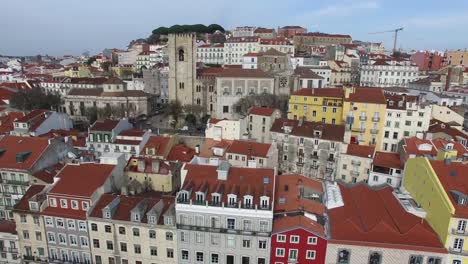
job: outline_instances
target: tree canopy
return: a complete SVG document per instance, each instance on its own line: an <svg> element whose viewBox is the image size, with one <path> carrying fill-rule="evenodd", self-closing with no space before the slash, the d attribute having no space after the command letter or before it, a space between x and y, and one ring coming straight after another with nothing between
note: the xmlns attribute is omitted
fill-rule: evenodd
<svg viewBox="0 0 468 264"><path fill-rule="evenodd" d="M39 88L34 88L29 90L24 89L14 94L10 101L10 105L15 108L22 110L47 109L58 110L58 107L62 105L62 100L60 94L45 93Z"/></svg>
<svg viewBox="0 0 468 264"><path fill-rule="evenodd" d="M247 115L249 109L254 106L269 107L276 108L281 111L283 115L286 115L288 106L288 96L279 96L272 94L261 94L257 95L253 95L245 97L240 98L233 106L234 111L238 114L245 116Z"/></svg>
<svg viewBox="0 0 468 264"><path fill-rule="evenodd" d="M160 35L167 35L173 33L187 33L191 32L196 33L208 33L212 34L218 30L222 32L225 32L224 28L217 24L213 24L206 26L202 24L186 25L179 25L177 24L170 27L159 27L153 30L151 35L148 37L147 42L150 43L156 43L160 41Z"/></svg>

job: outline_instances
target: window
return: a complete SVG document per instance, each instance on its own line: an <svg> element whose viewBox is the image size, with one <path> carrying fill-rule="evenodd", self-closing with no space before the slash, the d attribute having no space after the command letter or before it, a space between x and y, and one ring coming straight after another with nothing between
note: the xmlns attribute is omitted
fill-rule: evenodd
<svg viewBox="0 0 468 264"><path fill-rule="evenodd" d="M243 239L243 247L246 248L250 248L251 242L249 239Z"/></svg>
<svg viewBox="0 0 468 264"><path fill-rule="evenodd" d="M124 235L126 234L126 230L125 227L119 227L119 234Z"/></svg>
<svg viewBox="0 0 468 264"><path fill-rule="evenodd" d="M316 245L317 243L317 237L313 237L309 236L308 239L308 244L311 245Z"/></svg>
<svg viewBox="0 0 468 264"><path fill-rule="evenodd" d="M283 248L276 248L276 254L275 252L276 257L284 257L285 251L285 249Z"/></svg>
<svg viewBox="0 0 468 264"><path fill-rule="evenodd" d="M219 245L220 243L220 235L218 234L212 234L210 235L211 239L211 244L214 245Z"/></svg>
<svg viewBox="0 0 468 264"><path fill-rule="evenodd" d="M47 238L49 243L54 243L56 242L56 238L54 233L50 232L47 233Z"/></svg>
<svg viewBox="0 0 468 264"><path fill-rule="evenodd" d="M419 255L414 255L410 256L410 259L409 264L422 264L423 262L423 256Z"/></svg>
<svg viewBox="0 0 468 264"><path fill-rule="evenodd" d="M111 227L110 225L105 225L105 232L107 233L111 233L112 232Z"/></svg>
<svg viewBox="0 0 468 264"><path fill-rule="evenodd" d="M235 246L235 237L230 235L227 238L227 243L226 243L228 248L234 248Z"/></svg>
<svg viewBox="0 0 468 264"><path fill-rule="evenodd" d="M89 245L88 240L88 238L83 236L81 236L80 239L80 243L82 247L87 247Z"/></svg>
<svg viewBox="0 0 468 264"><path fill-rule="evenodd" d="M261 249L266 249L267 245L267 241L265 240L259 240L258 243L258 248Z"/></svg>
<svg viewBox="0 0 468 264"><path fill-rule="evenodd" d="M172 248L167 248L166 250L166 254L167 258L174 258L174 253Z"/></svg>
<svg viewBox="0 0 468 264"><path fill-rule="evenodd" d="M437 257L429 257L428 260L428 262L426 263L431 264L441 264L442 262L441 258ZM454 261L453 263L455 263Z"/></svg>
<svg viewBox="0 0 468 264"><path fill-rule="evenodd" d="M311 260L315 259L316 251L314 250L307 250L306 253L306 259L311 259Z"/></svg>
<svg viewBox="0 0 468 264"><path fill-rule="evenodd" d="M457 233L464 233L466 228L466 225L467 221L465 220L459 220L458 222L457 229Z"/></svg>
<svg viewBox="0 0 468 264"><path fill-rule="evenodd" d="M112 241L106 241L106 245L108 250L113 250L113 245Z"/></svg>
<svg viewBox="0 0 468 264"><path fill-rule="evenodd" d="M86 231L87 229L87 227L86 222L82 221L80 221L79 224L79 230L82 231Z"/></svg>
<svg viewBox="0 0 468 264"><path fill-rule="evenodd" d="M157 256L157 247L152 247L154 246L150 247L150 252L151 256Z"/></svg>
<svg viewBox="0 0 468 264"><path fill-rule="evenodd" d="M96 262L95 260L96 264L102 264L102 260L101 256L96 255L95 258Z"/></svg>
<svg viewBox="0 0 468 264"><path fill-rule="evenodd" d="M223 113L229 113L229 106L223 106Z"/></svg>
<svg viewBox="0 0 468 264"><path fill-rule="evenodd" d="M60 234L62 233L58 234L58 240L60 244L66 244L67 242L65 234Z"/></svg>
<svg viewBox="0 0 468 264"><path fill-rule="evenodd" d="M235 219L229 218L227 220L227 228L230 229L235 229Z"/></svg>
<svg viewBox="0 0 468 264"><path fill-rule="evenodd" d="M64 221L63 219L59 218L57 218L56 221L56 226L59 228L65 228Z"/></svg>
<svg viewBox="0 0 468 264"><path fill-rule="evenodd" d="M268 221L260 221L259 226L260 232L268 232L268 225L269 227Z"/></svg>
<svg viewBox="0 0 468 264"><path fill-rule="evenodd" d="M76 236L74 235L69 235L69 239L70 245L75 246L79 245L78 244L78 241Z"/></svg>
<svg viewBox="0 0 468 264"><path fill-rule="evenodd" d="M141 246L137 244L135 244L134 247L134 253L137 254L141 254Z"/></svg>
<svg viewBox="0 0 468 264"><path fill-rule="evenodd" d="M57 207L57 203L55 198L50 198L49 201L49 205L52 207Z"/></svg>
<svg viewBox="0 0 468 264"><path fill-rule="evenodd" d="M204 257L203 252L196 252L196 261L199 262L203 262L204 260L203 261Z"/></svg>
<svg viewBox="0 0 468 264"><path fill-rule="evenodd" d="M250 257L242 256L242 259L241 264L249 264L250 262Z"/></svg>
<svg viewBox="0 0 468 264"><path fill-rule="evenodd" d="M211 263L219 263L219 255L217 254L211 254Z"/></svg>
<svg viewBox="0 0 468 264"><path fill-rule="evenodd" d="M179 61L184 61L184 50L183 49L179 49L178 55Z"/></svg>
<svg viewBox="0 0 468 264"><path fill-rule="evenodd" d="M123 252L127 252L127 244L123 242L121 242L120 245L120 251Z"/></svg>
<svg viewBox="0 0 468 264"><path fill-rule="evenodd" d="M74 230L75 228L75 220L67 220L68 229Z"/></svg>
<svg viewBox="0 0 468 264"><path fill-rule="evenodd" d="M181 259L184 260L188 260L189 258L189 252L186 250L182 250L181 253Z"/></svg>
<svg viewBox="0 0 468 264"><path fill-rule="evenodd" d="M369 256L369 264L381 264L382 257L380 253L378 252L371 252Z"/></svg>
<svg viewBox="0 0 468 264"><path fill-rule="evenodd" d="M152 224L156 224L156 216L152 215L150 216L148 216L148 223Z"/></svg>
<svg viewBox="0 0 468 264"><path fill-rule="evenodd" d="M341 250L338 252L338 256L337 263L340 264L349 264L350 257L350 253L349 251L344 249L345 250Z"/></svg>
<svg viewBox="0 0 468 264"><path fill-rule="evenodd" d="M94 231L98 231L98 227L97 224L93 223L91 225L91 230Z"/></svg>
<svg viewBox="0 0 468 264"><path fill-rule="evenodd" d="M35 232L36 240L38 241L42 241L42 233L40 232Z"/></svg>
<svg viewBox="0 0 468 264"><path fill-rule="evenodd" d="M156 238L156 231L152 230L150 230L149 233L149 238L154 239Z"/></svg>
<svg viewBox="0 0 468 264"><path fill-rule="evenodd" d="M295 243L295 244L299 243L299 236L292 235L291 237L290 235L290 243Z"/></svg>
<svg viewBox="0 0 468 264"><path fill-rule="evenodd" d="M200 243L198 244L204 243L204 237L202 233L198 232L195 234L196 242L196 243Z"/></svg>
<svg viewBox="0 0 468 264"><path fill-rule="evenodd" d="M25 240L29 240L29 232L27 231L23 231L23 237Z"/></svg>
<svg viewBox="0 0 468 264"><path fill-rule="evenodd" d="M387 178L386 181L387 183L391 185L392 183L392 179L391 178Z"/></svg>
<svg viewBox="0 0 468 264"><path fill-rule="evenodd" d="M87 211L89 208L89 203L84 201L82 203L82 207L84 211Z"/></svg>
<svg viewBox="0 0 468 264"><path fill-rule="evenodd" d="M277 235L277 242L286 242L286 236L284 235Z"/></svg>
<svg viewBox="0 0 468 264"><path fill-rule="evenodd" d="M173 233L171 232L166 232L166 240L171 241L173 240Z"/></svg>
<svg viewBox="0 0 468 264"><path fill-rule="evenodd" d="M68 208L68 204L66 199L60 199L61 207L62 208Z"/></svg>
<svg viewBox="0 0 468 264"><path fill-rule="evenodd" d="M140 232L138 228L133 228L133 236L138 237L140 236Z"/></svg>
<svg viewBox="0 0 468 264"><path fill-rule="evenodd" d="M459 238L455 238L453 246L454 250L458 250L461 251L463 249L464 239Z"/></svg>
<svg viewBox="0 0 468 264"><path fill-rule="evenodd" d="M290 249L289 252L288 257L288 261L296 261L297 259L298 250L296 249Z"/></svg>
<svg viewBox="0 0 468 264"><path fill-rule="evenodd" d="M73 209L78 210L79 209L78 202L76 200L72 200L71 203L72 210Z"/></svg>

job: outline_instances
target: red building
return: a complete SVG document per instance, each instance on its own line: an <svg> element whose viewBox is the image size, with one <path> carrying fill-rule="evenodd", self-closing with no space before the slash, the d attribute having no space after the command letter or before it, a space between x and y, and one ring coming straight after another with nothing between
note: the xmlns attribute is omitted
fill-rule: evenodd
<svg viewBox="0 0 468 264"><path fill-rule="evenodd" d="M290 38L297 34L307 33L307 29L299 26L285 26L283 27L278 29L278 36L289 38Z"/></svg>
<svg viewBox="0 0 468 264"><path fill-rule="evenodd" d="M325 218L324 220L325 207L323 203L323 189L322 182L308 178L302 175L278 175L277 180L276 188L273 228L271 242L271 248L270 263L274 264L303 263L325 263L327 240L326 230L324 226Z"/></svg>
<svg viewBox="0 0 468 264"><path fill-rule="evenodd" d="M440 53L432 51L433 52L425 51L419 51L411 55L410 59L412 63L415 63L418 67L420 71L436 71L440 69L443 65L444 59L444 55Z"/></svg>

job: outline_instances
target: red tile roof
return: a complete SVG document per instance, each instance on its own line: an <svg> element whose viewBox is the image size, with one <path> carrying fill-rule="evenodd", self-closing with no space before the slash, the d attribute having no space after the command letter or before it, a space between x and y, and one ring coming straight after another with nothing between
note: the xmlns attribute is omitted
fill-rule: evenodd
<svg viewBox="0 0 468 264"><path fill-rule="evenodd" d="M155 193L142 194L133 196L128 196L108 193L102 195L99 200L95 205L93 209L90 213L89 217L103 218L102 210L108 205L116 198L121 198L112 216L112 220L127 221L131 221L131 210L138 206L141 202L145 201L148 202L145 212L142 213L143 218L141 220L142 223L147 223L147 212L152 209L154 205L156 205L160 200L163 204L163 208L159 215L158 224L163 224L163 216L169 208L173 206L174 202L174 197L170 196L163 196L159 194Z"/></svg>
<svg viewBox="0 0 468 264"><path fill-rule="evenodd" d="M400 159L400 155L397 153L381 152L377 151L375 154L373 161L373 165L388 168L394 168L401 169L405 168L403 163Z"/></svg>
<svg viewBox="0 0 468 264"><path fill-rule="evenodd" d="M272 116L275 110L276 110L275 108L261 107L253 107L249 110L249 114L252 115L268 116Z"/></svg>
<svg viewBox="0 0 468 264"><path fill-rule="evenodd" d="M375 147L373 146L369 146L354 144L349 144L347 148L347 150L346 154L349 155L361 157L366 158L372 158L374 155Z"/></svg>
<svg viewBox="0 0 468 264"><path fill-rule="evenodd" d="M186 146L182 144L178 144L174 146L173 146L167 157L167 160L172 161L186 162L190 162L196 154L195 149Z"/></svg>
<svg viewBox="0 0 468 264"><path fill-rule="evenodd" d="M59 163L53 166L34 173L33 176L34 177L46 183L52 184L54 182L54 178L61 170L64 166L63 164Z"/></svg>
<svg viewBox="0 0 468 264"><path fill-rule="evenodd" d="M211 67L207 68L203 68L197 69L197 78L198 76L205 77L214 77L218 75L218 74L224 70L224 68L220 67Z"/></svg>
<svg viewBox="0 0 468 264"><path fill-rule="evenodd" d="M294 74L298 75L300 78L309 79L325 79L310 69L306 67L302 67L298 66L294 71Z"/></svg>
<svg viewBox="0 0 468 264"><path fill-rule="evenodd" d="M14 221L5 220L1 220L0 223L0 233L17 234L16 227L16 225Z"/></svg>
<svg viewBox="0 0 468 264"><path fill-rule="evenodd" d="M211 124L216 124L221 121L226 120L228 119L224 118L224 119L211 118L207 121Z"/></svg>
<svg viewBox="0 0 468 264"><path fill-rule="evenodd" d="M316 32L312 32L308 33L301 33L295 34L301 36L319 37L323 37L338 38L351 38L351 36L350 35L336 34L331 34Z"/></svg>
<svg viewBox="0 0 468 264"><path fill-rule="evenodd" d="M251 52L246 54L242 55L245 57L258 57L259 53L255 53Z"/></svg>
<svg viewBox="0 0 468 264"><path fill-rule="evenodd" d="M296 174L289 174L287 175L278 175L275 190L275 203L274 210L275 214L286 212L295 212L302 211L318 215L324 215L325 211L325 207L321 201L320 202L321 197L315 200L313 200L303 196L304 190L312 191L320 196L323 194L323 186L321 181L314 179L308 178L302 175Z"/></svg>
<svg viewBox="0 0 468 264"><path fill-rule="evenodd" d="M45 187L45 185L31 185L18 203L14 206L14 210L23 211L30 211L29 203L29 199L39 193L43 191Z"/></svg>
<svg viewBox="0 0 468 264"><path fill-rule="evenodd" d="M49 143L47 138L29 137L9 136L5 136L0 139L0 148L5 150L0 156L0 168L11 169L27 170L31 169L34 164L39 160L48 147ZM30 152L23 162L17 162L17 154L22 153Z"/></svg>
<svg viewBox="0 0 468 264"><path fill-rule="evenodd" d="M380 88L353 88L356 90L352 93L350 93L349 98L345 98L346 101L351 102L371 103L376 104L386 104L386 100L382 89Z"/></svg>
<svg viewBox="0 0 468 264"><path fill-rule="evenodd" d="M262 28L258 28L254 30L254 33L273 33L274 31L274 29Z"/></svg>
<svg viewBox="0 0 468 264"><path fill-rule="evenodd" d="M339 88L317 88L319 89L311 88L304 88L296 91L291 95L300 96L306 96L327 97L331 97L342 98L344 97L344 93L343 89Z"/></svg>
<svg viewBox="0 0 468 264"><path fill-rule="evenodd" d="M285 231L293 230L299 228L301 228L321 237L326 237L324 226L309 218L302 215L298 215L294 216L285 216L273 219L273 233L281 233Z"/></svg>
<svg viewBox="0 0 468 264"><path fill-rule="evenodd" d="M226 42L227 43L232 43L249 42L257 42L259 41L259 37L255 36L247 36L245 37L232 37L227 39Z"/></svg>
<svg viewBox="0 0 468 264"><path fill-rule="evenodd" d="M94 124L90 127L90 130L95 131L106 131L110 132L111 131L118 125L119 121L120 120L112 120L106 119L104 120L96 120Z"/></svg>
<svg viewBox="0 0 468 264"><path fill-rule="evenodd" d="M126 170L134 172L155 173L163 175L167 175L171 173L171 164L167 163L162 160L154 158L138 157L132 157L128 162L128 164L126 168ZM141 168L139 165L140 162L143 162ZM155 164L159 165L154 168L153 169L153 165L157 165ZM155 171L157 167L158 171Z"/></svg>
<svg viewBox="0 0 468 264"><path fill-rule="evenodd" d="M118 136L125 137L141 137L147 132L141 129L132 128L132 129L125 130L121 132L120 133Z"/></svg>
<svg viewBox="0 0 468 264"><path fill-rule="evenodd" d="M23 112L11 112L6 115L1 117L0 118L0 134L4 134L8 133L14 129L13 124L14 121L24 116L26 114Z"/></svg>
<svg viewBox="0 0 468 264"><path fill-rule="evenodd" d="M259 69L252 69L232 68L225 68L223 71L218 74L218 77L223 78L273 78L271 75Z"/></svg>
<svg viewBox="0 0 468 264"><path fill-rule="evenodd" d="M340 125L326 124L319 122L312 122L304 121L301 126L298 120L293 120L284 118L280 118L275 120L270 130L271 132L284 133L283 127L287 126L292 128L289 134L300 137L304 137L315 138L314 131L321 131L320 139L343 142L344 137L345 129L344 125Z"/></svg>
<svg viewBox="0 0 468 264"><path fill-rule="evenodd" d="M213 152L213 148L218 148L227 149L233 141L231 140L224 140L218 141L213 139L207 138L206 138L201 146L199 156L207 158L212 157L214 156Z"/></svg>
<svg viewBox="0 0 468 264"><path fill-rule="evenodd" d="M446 149L447 144L451 143L452 145L453 143L453 150L454 148L457 152L457 156L458 158L462 158L468 155L468 151L466 147L464 147L461 143L454 141L449 141L442 138L437 138L432 140L432 144L439 150Z"/></svg>
<svg viewBox="0 0 468 264"><path fill-rule="evenodd" d="M468 135L457 129L453 128L448 124L438 120L432 119L428 131L430 133L444 133L449 136L452 137L453 140L458 141L460 137L466 140L468 140Z"/></svg>
<svg viewBox="0 0 468 264"><path fill-rule="evenodd" d="M247 159L250 159L250 157L261 157L266 158L268 157L268 153L270 149L272 146L272 144L266 143L260 143L253 141L248 141L234 140L230 145L226 151L226 153L232 153L236 154L247 155Z"/></svg>
<svg viewBox="0 0 468 264"><path fill-rule="evenodd" d="M420 156L429 155L433 156L437 155L437 151L433 145L431 140L426 139L422 139L415 137L412 137L408 138L404 138L404 142L403 147L404 150L408 155L413 154L417 156ZM426 145L430 146L430 150L424 150L420 149L421 145L423 145L424 144L428 144Z"/></svg>
<svg viewBox="0 0 468 264"><path fill-rule="evenodd" d="M250 168L230 167L228 171L228 175L226 180L218 180L218 166L204 165L186 164L187 175L183 184L182 190L192 190L192 199L195 200L195 192L199 191L206 191L207 195L206 200L211 202L212 198L211 194L216 192L221 194L220 202L227 204L227 195L231 193L237 195L239 201L241 201L245 195L253 195L252 205L260 205L260 196L267 196L273 199L274 191L273 187L275 178L275 173L273 169L257 168ZM273 203L270 199L270 205Z"/></svg>
<svg viewBox="0 0 468 264"><path fill-rule="evenodd" d="M468 218L468 207L465 205L459 205L455 200L450 191L457 191L462 193L467 196L468 192L468 164L464 164L460 162L453 162L449 165L445 164L445 161L441 160L430 160L429 162L445 190L452 204L455 208L455 217L462 218Z"/></svg>
<svg viewBox="0 0 468 264"><path fill-rule="evenodd" d="M168 146L169 142L171 138L170 137L156 136L150 136L147 142L142 151L142 153L145 153L145 150L149 148L151 149L154 148L156 149L155 154L156 156L160 156L164 155L165 152L166 154L166 149Z"/></svg>
<svg viewBox="0 0 468 264"><path fill-rule="evenodd" d="M392 193L393 189L389 186L381 188L373 188L363 184L347 187L340 183L339 185L344 203L344 206L329 210L329 220L332 243L347 244L363 243L373 247L395 247L403 249L410 249L433 252L446 252L437 235L430 226L427 221L405 211L399 202Z"/></svg>
<svg viewBox="0 0 468 264"><path fill-rule="evenodd" d="M98 188L104 184L106 180L110 177L115 167L114 165L90 163L76 164L69 164L65 166L58 176L60 179L52 188L49 192L49 194L54 194L72 196L79 196L89 198L96 190Z"/></svg>

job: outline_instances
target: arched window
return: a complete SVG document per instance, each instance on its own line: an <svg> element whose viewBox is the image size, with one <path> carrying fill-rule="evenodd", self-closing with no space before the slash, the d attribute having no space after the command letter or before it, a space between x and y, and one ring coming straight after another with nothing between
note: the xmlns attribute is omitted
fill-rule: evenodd
<svg viewBox="0 0 468 264"><path fill-rule="evenodd" d="M184 61L184 50L182 49L180 49L178 53L179 53L179 61Z"/></svg>

